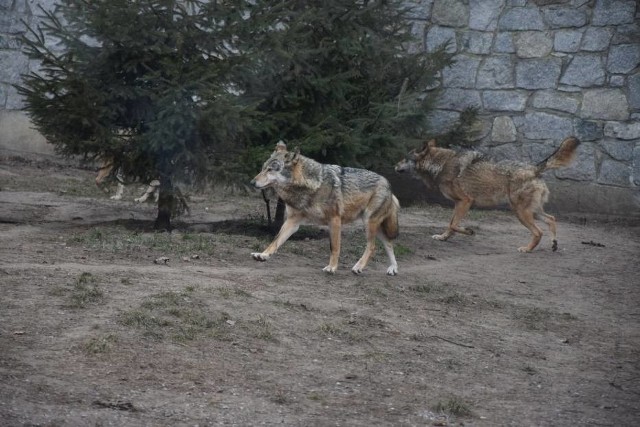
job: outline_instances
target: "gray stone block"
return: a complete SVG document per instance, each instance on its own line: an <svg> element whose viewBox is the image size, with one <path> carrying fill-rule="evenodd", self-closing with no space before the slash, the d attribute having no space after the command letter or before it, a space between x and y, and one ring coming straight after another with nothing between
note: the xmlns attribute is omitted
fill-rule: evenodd
<svg viewBox="0 0 640 427"><path fill-rule="evenodd" d="M580 94L573 94L551 90L546 90L544 91L536 91L533 96L532 106L537 109L549 109L561 111L574 114L578 111L580 104Z"/></svg>
<svg viewBox="0 0 640 427"><path fill-rule="evenodd" d="M518 62L515 69L516 79L516 85L518 88L531 89L544 89L556 87L561 72L562 60L558 58L545 58L543 59L526 59Z"/></svg>
<svg viewBox="0 0 640 427"><path fill-rule="evenodd" d="M604 135L608 137L624 140L631 140L640 139L640 121L630 122L623 122L607 121L604 126Z"/></svg>
<svg viewBox="0 0 640 427"><path fill-rule="evenodd" d="M468 25L469 19L469 7L461 0L435 0L432 10L432 21L441 25L453 27L464 27Z"/></svg>
<svg viewBox="0 0 640 427"><path fill-rule="evenodd" d="M545 27L539 8L527 7L515 7L506 11L499 20L498 25L498 29L502 31L508 31L512 30L516 31L531 30L543 30Z"/></svg>
<svg viewBox="0 0 640 427"><path fill-rule="evenodd" d="M462 34L462 42L463 50L471 53L478 54L486 54L490 53L493 42L494 33L489 32L467 31Z"/></svg>
<svg viewBox="0 0 640 427"><path fill-rule="evenodd" d="M616 26L611 43L612 45L625 44L633 44L637 43L640 39L640 14L635 22L631 24L619 25Z"/></svg>
<svg viewBox="0 0 640 427"><path fill-rule="evenodd" d="M4 51L0 50L0 76L0 82L14 84L21 82L21 75L28 72L29 62L25 55L16 54L16 51L10 50L6 50Z"/></svg>
<svg viewBox="0 0 640 427"><path fill-rule="evenodd" d="M422 20L426 20L430 19L431 13L431 8L433 4L434 0L406 0L402 3L411 8L411 9L408 15L409 19Z"/></svg>
<svg viewBox="0 0 640 427"><path fill-rule="evenodd" d="M550 139L557 140L562 139L574 133L573 120L569 118L542 112L526 113L522 121L522 125L519 129L525 138L532 140L539 140Z"/></svg>
<svg viewBox="0 0 640 427"><path fill-rule="evenodd" d="M513 160L518 161L522 159L521 151L519 146L515 144L504 144L488 148L487 151L488 154L494 161Z"/></svg>
<svg viewBox="0 0 640 427"><path fill-rule="evenodd" d="M495 30L497 27L498 18L505 5L505 0L470 0L469 3L470 14L469 19L469 28L473 30L490 31Z"/></svg>
<svg viewBox="0 0 640 427"><path fill-rule="evenodd" d="M582 40L581 49L587 51L602 51L607 49L611 40L613 32L611 28L607 27L590 27L585 30L584 36Z"/></svg>
<svg viewBox="0 0 640 427"><path fill-rule="evenodd" d="M632 183L636 186L640 186L640 145L638 145L633 149L632 172Z"/></svg>
<svg viewBox="0 0 640 427"><path fill-rule="evenodd" d="M499 56L486 57L479 68L477 78L477 83L476 87L480 89L497 89L514 88L513 58L508 55L502 55Z"/></svg>
<svg viewBox="0 0 640 427"><path fill-rule="evenodd" d="M483 91L482 93L483 105L485 110L500 111L513 111L517 112L524 111L526 104L529 95L527 91L509 90L496 90L494 91Z"/></svg>
<svg viewBox="0 0 640 427"><path fill-rule="evenodd" d="M583 34L582 30L559 30L555 32L554 39L554 50L561 52L577 52L579 49Z"/></svg>
<svg viewBox="0 0 640 427"><path fill-rule="evenodd" d="M621 87L625 86L625 76L623 75L611 75L609 79L609 86L612 87Z"/></svg>
<svg viewBox="0 0 640 427"><path fill-rule="evenodd" d="M457 51L456 34L455 30L445 27L433 26L427 31L426 38L426 48L428 52L434 51L440 46L448 43L447 48L447 52L453 53Z"/></svg>
<svg viewBox="0 0 640 427"><path fill-rule="evenodd" d="M585 25L588 20L586 12L583 10L565 7L558 7L556 8L549 8L544 10L544 17L550 29L573 27L581 27Z"/></svg>
<svg viewBox="0 0 640 427"><path fill-rule="evenodd" d="M494 118L491 131L491 142L502 143L515 142L517 139L517 131L514 123L510 116L499 116Z"/></svg>
<svg viewBox="0 0 640 427"><path fill-rule="evenodd" d="M438 134L448 132L455 124L460 117L460 113L456 112L441 110L434 110L429 117L429 121L430 129L434 134Z"/></svg>
<svg viewBox="0 0 640 427"><path fill-rule="evenodd" d="M607 70L611 73L627 73L636 68L640 63L640 42L636 44L619 45L611 46L607 60Z"/></svg>
<svg viewBox="0 0 640 427"><path fill-rule="evenodd" d="M441 109L445 109L461 111L469 107L481 107L482 105L479 91L475 90L451 88L447 88L441 92L436 103L436 108Z"/></svg>
<svg viewBox="0 0 640 427"><path fill-rule="evenodd" d="M634 109L640 109L640 73L635 74L628 77L628 93L629 99L628 97L629 106Z"/></svg>
<svg viewBox="0 0 640 427"><path fill-rule="evenodd" d="M604 159L601 164L597 180L598 183L623 187L628 187L631 182L631 168L628 164L610 159Z"/></svg>
<svg viewBox="0 0 640 427"><path fill-rule="evenodd" d="M495 35L494 42L493 51L497 53L515 53L515 47L513 41L513 35L516 33L510 32L500 32Z"/></svg>
<svg viewBox="0 0 640 427"><path fill-rule="evenodd" d="M514 38L514 42L517 56L520 58L537 58L547 56L551 51L553 47L553 40L550 33L541 31L526 31L517 33Z"/></svg>
<svg viewBox="0 0 640 427"><path fill-rule="evenodd" d="M597 0L593 10L592 21L592 25L597 26L618 25L632 23L634 19L634 15L636 7L635 0Z"/></svg>
<svg viewBox="0 0 640 427"><path fill-rule="evenodd" d="M536 164L542 161L552 154L557 147L551 144L539 143L531 142L523 142L522 147L523 157L525 161L529 163ZM560 144L557 141L556 144Z"/></svg>
<svg viewBox="0 0 640 427"><path fill-rule="evenodd" d="M616 120L627 120L629 115L628 103L624 93L619 89L588 89L583 91L583 101L582 108L580 112L580 116L587 119Z"/></svg>
<svg viewBox="0 0 640 427"><path fill-rule="evenodd" d="M574 134L579 140L584 141L593 141L601 139L603 136L603 125L599 122L580 119L574 119Z"/></svg>
<svg viewBox="0 0 640 427"><path fill-rule="evenodd" d="M560 84L573 85L583 87L602 86L605 81L605 69L600 54L586 54L576 54L570 62L560 80Z"/></svg>
<svg viewBox="0 0 640 427"><path fill-rule="evenodd" d="M633 151L635 146L635 142L625 141L620 141L616 140L606 139L600 143L600 148L607 154L612 158L619 161L623 161L627 162L632 160Z"/></svg>
<svg viewBox="0 0 640 427"><path fill-rule="evenodd" d="M0 83L0 110L5 109L6 105L8 90L9 85L5 83Z"/></svg>
<svg viewBox="0 0 640 427"><path fill-rule="evenodd" d="M596 171L595 148L594 143L588 142L583 142L577 149L575 160L569 166L555 170L555 176L560 179L569 179L579 181L593 181L596 177Z"/></svg>
<svg viewBox="0 0 640 427"><path fill-rule="evenodd" d="M450 67L446 68L442 71L443 81L443 85L446 87L451 87L474 88L479 65L480 65L480 59L474 57L463 55L459 55L455 57L455 63Z"/></svg>

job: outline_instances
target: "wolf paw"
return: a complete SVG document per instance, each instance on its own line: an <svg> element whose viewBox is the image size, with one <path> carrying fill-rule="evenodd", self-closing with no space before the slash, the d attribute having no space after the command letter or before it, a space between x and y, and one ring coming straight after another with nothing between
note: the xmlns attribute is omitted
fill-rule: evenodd
<svg viewBox="0 0 640 427"><path fill-rule="evenodd" d="M360 268L357 264L353 266L351 270L354 274L359 275L362 273L363 270L364 269Z"/></svg>
<svg viewBox="0 0 640 427"><path fill-rule="evenodd" d="M556 239L555 238L552 242L552 251L557 251L558 247L558 243Z"/></svg>
<svg viewBox="0 0 640 427"><path fill-rule="evenodd" d="M518 250L518 252L525 253L527 253L532 252L527 248L529 247L519 247Z"/></svg>
<svg viewBox="0 0 640 427"><path fill-rule="evenodd" d="M444 234L437 234L432 236L432 238L436 240L443 241L447 240L448 236Z"/></svg>
<svg viewBox="0 0 640 427"><path fill-rule="evenodd" d="M251 254L254 259L258 261L266 261L269 259L269 255L268 255L261 253L253 253Z"/></svg>
<svg viewBox="0 0 640 427"><path fill-rule="evenodd" d="M387 275L393 276L397 275L398 271L397 266L390 266L387 270Z"/></svg>
<svg viewBox="0 0 640 427"><path fill-rule="evenodd" d="M324 266L323 271L330 274L334 274L336 272L337 268L338 267L333 267L329 265L325 267Z"/></svg>
<svg viewBox="0 0 640 427"><path fill-rule="evenodd" d="M120 195L113 195L115 196L111 196L110 199L113 200L121 200L122 198L122 196Z"/></svg>

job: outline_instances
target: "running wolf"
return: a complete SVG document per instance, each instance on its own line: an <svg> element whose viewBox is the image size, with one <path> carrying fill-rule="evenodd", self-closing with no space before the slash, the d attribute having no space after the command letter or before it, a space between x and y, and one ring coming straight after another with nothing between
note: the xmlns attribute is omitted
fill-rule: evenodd
<svg viewBox="0 0 640 427"><path fill-rule="evenodd" d="M375 249L376 236L381 240L391 264L387 270L387 275L396 275L398 270L391 240L398 236L398 217L399 203L396 197L392 194L389 182L383 177L373 172L366 170L319 163L300 154L298 149L290 153L283 142L279 142L271 156L264 164L262 170L251 182L256 189L263 189L272 187L286 205L286 219L274 241L262 253L251 253L254 260L266 261L299 227L304 221L328 226L330 235L330 262L323 270L328 273L333 273L337 270L341 241L341 224L351 222L358 218L363 219L367 240L366 248L362 256L352 269L353 273L360 274L367 264Z"/></svg>
<svg viewBox="0 0 640 427"><path fill-rule="evenodd" d="M453 216L447 229L441 234L432 236L437 240L446 240L455 232L470 235L474 234L473 230L458 225L473 203L479 206L489 207L508 202L518 219L532 233L532 241L527 245L517 249L521 252L530 252L540 243L543 232L535 223L534 218L540 217L548 225L552 239L552 250L556 251L558 246L556 236L556 219L543 211L543 205L548 200L549 190L540 177L544 171L569 165L574 158L576 149L580 143L576 137L567 137L550 156L536 165L513 162L491 162L475 151L457 152L450 149L437 147L435 140L428 141L420 151L413 150L394 167L397 172L409 171L419 176L430 187L437 187L444 196L455 203Z"/></svg>

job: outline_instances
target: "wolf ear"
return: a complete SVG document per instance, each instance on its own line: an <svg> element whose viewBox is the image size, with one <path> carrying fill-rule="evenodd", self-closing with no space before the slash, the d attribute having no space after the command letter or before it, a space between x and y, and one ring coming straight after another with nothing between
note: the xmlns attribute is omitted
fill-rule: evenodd
<svg viewBox="0 0 640 427"><path fill-rule="evenodd" d="M300 154L300 150L299 147L296 147L290 159L291 163L295 164L298 162Z"/></svg>
<svg viewBox="0 0 640 427"><path fill-rule="evenodd" d="M432 139L427 142L426 146L430 148L435 148L436 146L436 140L434 139Z"/></svg>
<svg viewBox="0 0 640 427"><path fill-rule="evenodd" d="M275 152L286 152L287 150L286 144L281 140L276 144Z"/></svg>

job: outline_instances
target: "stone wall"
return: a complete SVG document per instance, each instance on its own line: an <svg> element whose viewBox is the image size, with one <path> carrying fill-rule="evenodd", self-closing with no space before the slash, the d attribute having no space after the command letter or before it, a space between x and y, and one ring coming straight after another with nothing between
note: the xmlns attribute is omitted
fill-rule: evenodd
<svg viewBox="0 0 640 427"><path fill-rule="evenodd" d="M480 149L499 159L508 158L535 162L547 156L565 136L576 135L583 141L576 162L570 168L547 173L545 178L552 189L549 211L557 210L640 216L640 6L633 0L406 0L417 7L413 16L415 32L423 39L425 49L430 50L445 42L456 55L457 64L443 71L438 89L442 90L432 122L435 131L449 128L466 106L479 106L481 119L477 142ZM51 10L55 0L0 0L0 149L51 153L51 149L31 127L21 108L22 102L12 85L20 82L20 75L36 66L20 53L20 36L25 30L23 20L33 26L39 13L38 6Z"/></svg>
<svg viewBox="0 0 640 427"><path fill-rule="evenodd" d="M479 149L499 159L508 158L535 162L545 158L567 135L576 135L583 141L576 162L569 168L547 173L545 178L552 189L551 204L565 209L640 216L640 5L634 0L413 0L416 8L414 31L423 36L425 49L432 50L446 41L457 60L455 65L443 71L438 88L441 92L433 122L436 131L450 127L465 107L474 106L480 108L481 124L478 135Z"/></svg>

